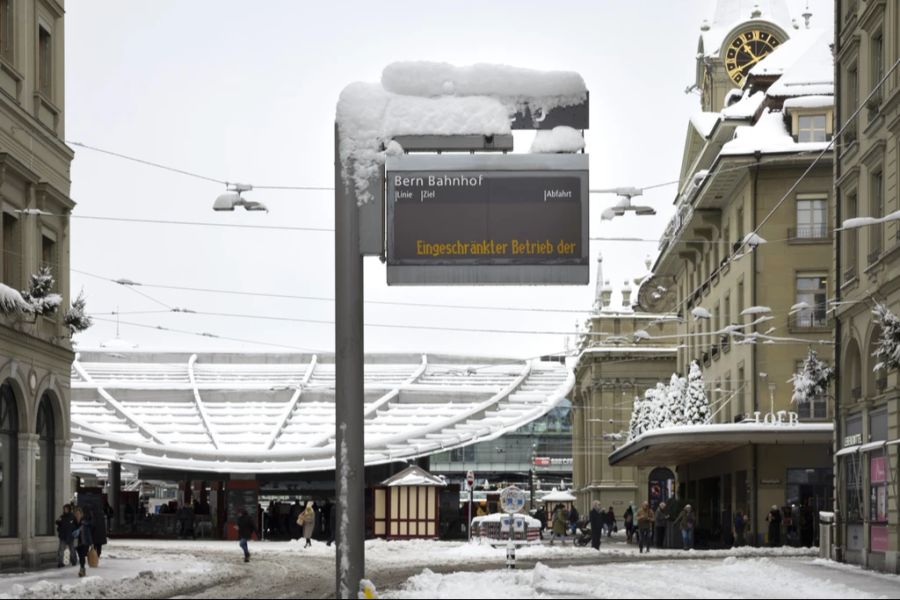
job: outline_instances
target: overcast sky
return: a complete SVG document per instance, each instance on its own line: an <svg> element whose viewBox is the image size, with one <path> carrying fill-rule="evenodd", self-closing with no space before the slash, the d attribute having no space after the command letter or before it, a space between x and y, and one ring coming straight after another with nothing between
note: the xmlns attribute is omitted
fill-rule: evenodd
<svg viewBox="0 0 900 600"><path fill-rule="evenodd" d="M464 65L480 62L580 72L591 93L591 128L586 137L591 166L591 187L648 186L677 179L689 114L699 106L699 96L683 92L693 81L700 21L711 16L713 0L674 2L670 0L557 2L330 2L194 0L77 0L66 3L66 139L169 165L216 179L264 185L330 186L333 182L333 125L335 104L342 88L352 81L378 81L383 67L397 60L432 60ZM102 277L160 285L333 298L333 234L326 232L258 230L91 220L90 216L327 228L334 226L332 192L255 190L246 196L267 203L270 213L212 213L211 204L223 186L75 147L71 195L78 204L72 224L71 268ZM387 287L384 267L376 258L366 259L366 300L412 302L414 307L367 304L365 316L366 328L366 352L440 352L526 357L564 350L566 333L587 315L593 301L595 257L602 250L606 277L616 286L643 273L645 256L655 256L656 243L591 242L591 285L574 287ZM92 314L122 311L120 336L145 348L263 350L279 348L156 330L157 326L300 349L333 350L333 303L324 301L245 296L140 287L142 294L76 271L72 276L73 295L83 288ZM600 211L617 200L612 196L592 196L591 236L659 236L672 213L675 185L649 190L641 201L657 208L659 215L600 221ZM80 347L89 348L116 337L116 324L99 320L77 339ZM312 323L165 312L172 307L208 312L325 321ZM433 304L558 309L561 313L447 308ZM830 0L810 2L817 17L830 19ZM472 328L473 332L415 330L398 325ZM487 333L480 329L557 332L545 334ZM801 12L806 0L787 0L793 15ZM516 137L527 150L528 133Z"/></svg>

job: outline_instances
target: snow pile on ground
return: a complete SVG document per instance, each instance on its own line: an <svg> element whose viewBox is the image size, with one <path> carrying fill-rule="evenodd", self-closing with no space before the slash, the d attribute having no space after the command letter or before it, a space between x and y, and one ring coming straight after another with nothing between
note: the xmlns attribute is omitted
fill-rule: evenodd
<svg viewBox="0 0 900 600"><path fill-rule="evenodd" d="M98 569L87 568L87 577L78 578L78 567L71 567L0 576L0 598L74 598L171 596L186 589L212 585L223 578L224 569L214 567L212 563L198 561L191 555L169 555L164 557L116 551L102 556Z"/></svg>
<svg viewBox="0 0 900 600"><path fill-rule="evenodd" d="M399 590L382 592L382 598L707 598L785 598L870 598L878 596L840 582L840 573L818 573L819 577L768 558L744 559L729 557L719 561L666 561L618 563L584 567L552 568L539 564L531 571L513 571L501 570L467 573L437 574L429 570L408 579Z"/></svg>
<svg viewBox="0 0 900 600"><path fill-rule="evenodd" d="M380 84L354 82L343 89L338 102L336 116L340 138L340 158L345 180L352 180L359 203L366 203L373 197L369 187L384 161L383 149L395 135L416 135L505 134L511 131L511 117L525 107L545 113L553 108L581 104L588 95L583 78L575 72L541 71L498 65L480 64L468 67L457 67L444 63L420 62L398 62L385 67Z"/></svg>

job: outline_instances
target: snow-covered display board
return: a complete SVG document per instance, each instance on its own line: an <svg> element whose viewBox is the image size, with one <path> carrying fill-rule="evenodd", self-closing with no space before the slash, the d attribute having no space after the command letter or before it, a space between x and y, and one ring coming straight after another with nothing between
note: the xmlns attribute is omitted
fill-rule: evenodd
<svg viewBox="0 0 900 600"><path fill-rule="evenodd" d="M584 154L536 154L498 155L474 154L470 155L405 155L388 157L386 164L387 235L387 280L389 284L587 284L589 279L588 156Z"/></svg>
<svg viewBox="0 0 900 600"><path fill-rule="evenodd" d="M388 284L586 284L588 280L588 158L584 151L583 130L588 127L588 93L582 77L574 72L541 71L489 64L459 67L443 63L401 62L385 67L380 84L354 83L343 89L337 109L337 147L345 194L359 204L361 251L386 255ZM541 129L528 154L483 154L479 150L511 149L511 129ZM471 149L473 155L428 154L406 155L406 151L423 151ZM382 216L386 215L387 247L381 249ZM495 138L505 136L506 140L499 147Z"/></svg>

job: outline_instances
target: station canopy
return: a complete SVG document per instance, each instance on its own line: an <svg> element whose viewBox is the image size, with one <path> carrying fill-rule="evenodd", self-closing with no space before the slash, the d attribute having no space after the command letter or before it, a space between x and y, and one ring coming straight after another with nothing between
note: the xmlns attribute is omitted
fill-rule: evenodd
<svg viewBox="0 0 900 600"><path fill-rule="evenodd" d="M176 353L102 350L80 352L73 363L71 415L72 454L91 460L114 461L139 467L198 472L233 473L296 473L334 470L335 458L335 367L333 354ZM365 357L365 464L372 465L408 460L497 438L542 416L557 405L574 387L574 374L565 364L549 361L441 356L384 354Z"/></svg>

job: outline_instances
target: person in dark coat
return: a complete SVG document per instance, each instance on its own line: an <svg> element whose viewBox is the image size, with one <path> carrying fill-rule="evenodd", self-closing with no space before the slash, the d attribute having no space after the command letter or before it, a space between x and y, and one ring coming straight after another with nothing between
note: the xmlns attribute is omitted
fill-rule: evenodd
<svg viewBox="0 0 900 600"><path fill-rule="evenodd" d="M336 505L330 502L327 502L324 509L327 520L328 538L326 546L330 546L335 541L336 531Z"/></svg>
<svg viewBox="0 0 900 600"><path fill-rule="evenodd" d="M656 546L659 548L664 548L665 546L667 526L669 518L669 514L666 502L661 502L658 507L655 513Z"/></svg>
<svg viewBox="0 0 900 600"><path fill-rule="evenodd" d="M83 578L86 574L85 563L86 558L91 547L94 543L94 526L90 514L89 509L83 509L77 506L74 511L75 525L75 529L72 533L78 556L80 568L78 576Z"/></svg>
<svg viewBox="0 0 900 600"><path fill-rule="evenodd" d="M781 545L780 532L782 518L781 513L777 506L778 505L773 505L766 518L768 525L768 534L769 546L773 547L777 547Z"/></svg>
<svg viewBox="0 0 900 600"><path fill-rule="evenodd" d="M108 543L107 535L106 522L105 518L102 516L96 515L91 511L90 507L85 507L84 511L86 516L90 519L93 527L92 533L93 535L93 546L97 552L97 556L100 557L102 553L102 546Z"/></svg>
<svg viewBox="0 0 900 600"><path fill-rule="evenodd" d="M287 530L290 538L295 540L300 539L302 532L302 527L298 522L298 518L303 511L303 509L300 505L298 500L295 499L293 504L290 506L290 510L288 515Z"/></svg>
<svg viewBox="0 0 900 600"><path fill-rule="evenodd" d="M736 511L734 518L734 547L740 547L746 545L745 535L746 529L746 521L745 517L741 511Z"/></svg>
<svg viewBox="0 0 900 600"><path fill-rule="evenodd" d="M814 538L815 516L814 512L810 504L810 498L806 498L801 507L799 513L799 525L801 541L802 546L810 548L813 544Z"/></svg>
<svg viewBox="0 0 900 600"><path fill-rule="evenodd" d="M541 507L535 512L534 516L540 523L540 528L539 533L540 539L543 539L543 533L546 528L547 522L547 514L545 508Z"/></svg>
<svg viewBox="0 0 900 600"><path fill-rule="evenodd" d="M626 537L627 543L631 543L632 541L634 530L634 512L632 507L630 503L624 514L623 519L626 533Z"/></svg>
<svg viewBox="0 0 900 600"><path fill-rule="evenodd" d="M570 527L574 536L577 532L578 522L579 518L579 514L574 504L569 511L568 516L569 527Z"/></svg>
<svg viewBox="0 0 900 600"><path fill-rule="evenodd" d="M58 550L58 568L64 567L64 553L67 548L69 551L69 557L70 563L73 567L77 562L77 554L73 537L73 533L76 527L75 517L69 504L63 505L63 513L56 521L56 528L59 541Z"/></svg>
<svg viewBox="0 0 900 600"><path fill-rule="evenodd" d="M590 523L592 547L598 551L600 548L603 528L606 518L605 514L602 509L599 501L595 500L592 504L592 508L589 512L589 519Z"/></svg>
<svg viewBox="0 0 900 600"><path fill-rule="evenodd" d="M606 519L607 537L610 537L614 529L616 529L616 521L614 511L612 506L610 506L606 514Z"/></svg>
<svg viewBox="0 0 900 600"><path fill-rule="evenodd" d="M241 509L237 524L238 534L240 539L239 544L244 554L244 563L249 562L250 554L248 544L254 534L258 534L257 528L254 519L249 515L246 509Z"/></svg>

